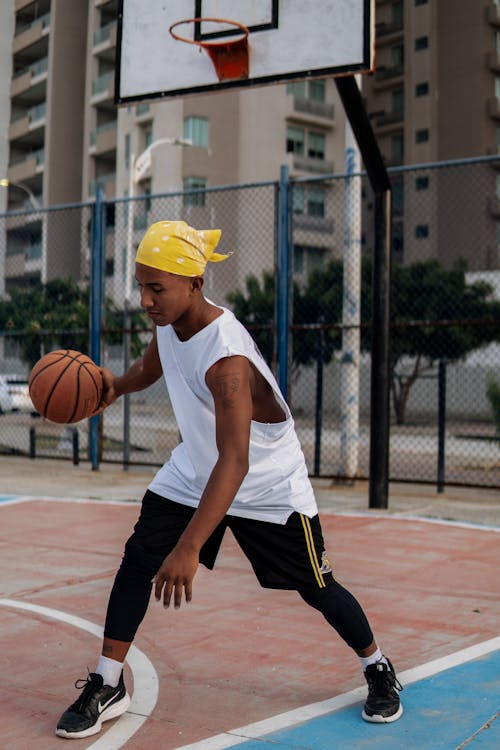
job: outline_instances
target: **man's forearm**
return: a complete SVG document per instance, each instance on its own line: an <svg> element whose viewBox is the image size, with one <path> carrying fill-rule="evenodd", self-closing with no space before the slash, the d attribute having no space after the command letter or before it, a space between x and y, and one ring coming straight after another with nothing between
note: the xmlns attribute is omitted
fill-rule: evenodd
<svg viewBox="0 0 500 750"><path fill-rule="evenodd" d="M190 522L177 543L182 546L188 546L199 551L226 514L231 505L238 490L248 470L248 461L235 461L227 462L219 460L215 465L202 496L198 507Z"/></svg>

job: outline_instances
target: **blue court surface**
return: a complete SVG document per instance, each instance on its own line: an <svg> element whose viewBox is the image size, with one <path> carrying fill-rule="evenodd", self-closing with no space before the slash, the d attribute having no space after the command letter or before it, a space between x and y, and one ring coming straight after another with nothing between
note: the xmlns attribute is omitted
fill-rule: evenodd
<svg viewBox="0 0 500 750"><path fill-rule="evenodd" d="M463 750L500 750L500 650L480 658L443 671L433 676L406 686L401 696L405 712L400 720L391 724L375 725L364 722L360 719L361 704L355 704L329 714L309 720L294 727L269 734L257 739L237 743L239 750L347 750Z"/></svg>

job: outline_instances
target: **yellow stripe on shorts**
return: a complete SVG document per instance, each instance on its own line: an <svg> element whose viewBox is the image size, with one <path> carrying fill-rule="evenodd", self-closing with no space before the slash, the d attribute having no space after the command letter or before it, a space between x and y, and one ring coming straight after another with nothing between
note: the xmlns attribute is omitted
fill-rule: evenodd
<svg viewBox="0 0 500 750"><path fill-rule="evenodd" d="M320 589L326 586L323 578L315 549L310 520L307 516L300 514L301 521L304 529L305 537L308 550L309 556L314 573Z"/></svg>

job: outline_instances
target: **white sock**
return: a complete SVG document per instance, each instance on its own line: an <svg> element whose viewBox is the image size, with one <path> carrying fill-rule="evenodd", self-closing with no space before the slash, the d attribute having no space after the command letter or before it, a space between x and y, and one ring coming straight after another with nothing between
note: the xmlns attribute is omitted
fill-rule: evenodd
<svg viewBox="0 0 500 750"><path fill-rule="evenodd" d="M363 672L367 670L365 669L370 665L377 663L377 662L386 664L389 668L387 660L378 647L374 653L367 657L359 657L362 666Z"/></svg>
<svg viewBox="0 0 500 750"><path fill-rule="evenodd" d="M103 683L112 687L117 687L123 668L123 663L117 661L101 655L98 662L95 672L103 677Z"/></svg>

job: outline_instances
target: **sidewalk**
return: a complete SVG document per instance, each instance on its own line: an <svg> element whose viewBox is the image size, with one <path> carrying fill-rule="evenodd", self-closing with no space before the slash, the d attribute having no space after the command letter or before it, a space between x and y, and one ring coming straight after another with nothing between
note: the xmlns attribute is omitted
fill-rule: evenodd
<svg viewBox="0 0 500 750"><path fill-rule="evenodd" d="M391 484L389 492L388 509L369 509L369 484L365 481L357 482L353 488L334 483L327 479L312 481L321 513L360 513L435 518L500 527L500 492L478 488L465 488L447 487L444 493L437 493L435 485ZM69 461L0 456L0 495L19 495L128 501L140 501L146 487L156 471L156 467L132 467L125 472L121 465L103 463L97 471L93 471L87 462L75 466Z"/></svg>

